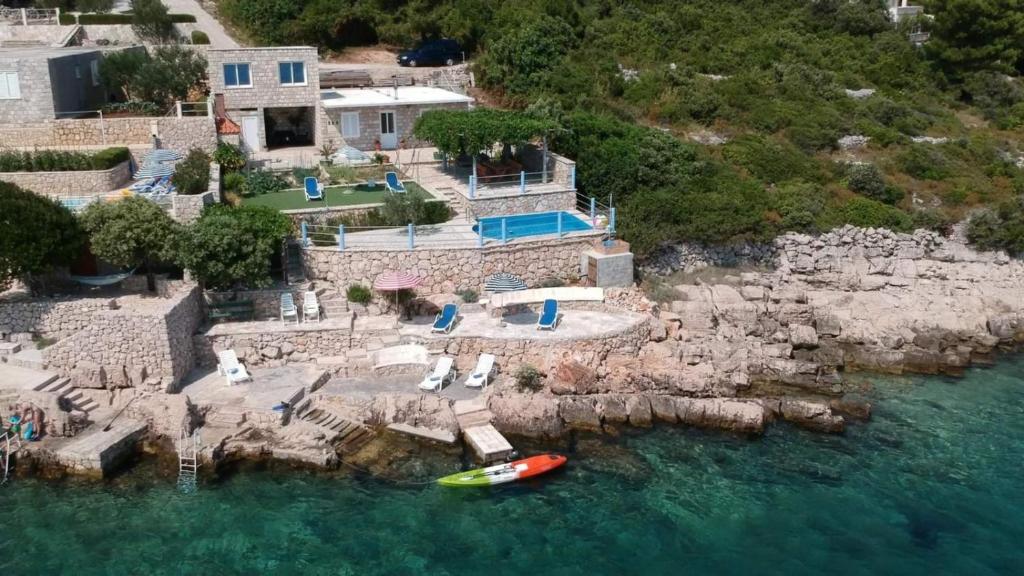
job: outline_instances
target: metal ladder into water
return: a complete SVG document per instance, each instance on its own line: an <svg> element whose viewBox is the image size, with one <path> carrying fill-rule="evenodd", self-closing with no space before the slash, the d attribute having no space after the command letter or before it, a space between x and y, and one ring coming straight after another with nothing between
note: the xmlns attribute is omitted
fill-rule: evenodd
<svg viewBox="0 0 1024 576"><path fill-rule="evenodd" d="M179 470L179 475L177 484L179 491L186 494L193 493L197 490L197 478L198 458L200 442L199 433L198 429L194 430L190 436L183 427L178 442Z"/></svg>
<svg viewBox="0 0 1024 576"><path fill-rule="evenodd" d="M4 430L0 436L0 457L2 457L2 479L0 479L0 484L5 484L9 478L10 466L10 460L12 453L21 447L21 442L19 437L9 430ZM12 438L17 446L12 450L11 444Z"/></svg>

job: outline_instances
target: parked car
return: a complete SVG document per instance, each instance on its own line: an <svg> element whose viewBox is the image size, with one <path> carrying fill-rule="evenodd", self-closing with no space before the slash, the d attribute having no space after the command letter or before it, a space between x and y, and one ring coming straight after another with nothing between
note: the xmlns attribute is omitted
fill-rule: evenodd
<svg viewBox="0 0 1024 576"><path fill-rule="evenodd" d="M399 65L413 67L422 66L453 65L462 60L463 56L462 48L457 41L450 39L440 39L423 42L417 48L399 53L397 61Z"/></svg>

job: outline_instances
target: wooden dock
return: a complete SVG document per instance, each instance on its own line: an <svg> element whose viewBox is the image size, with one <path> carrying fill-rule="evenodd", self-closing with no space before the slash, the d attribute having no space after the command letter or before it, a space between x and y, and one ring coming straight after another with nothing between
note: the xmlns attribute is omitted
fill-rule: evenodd
<svg viewBox="0 0 1024 576"><path fill-rule="evenodd" d="M463 429L464 438L476 454L477 458L485 464L504 459L510 455L514 449L507 439L490 424Z"/></svg>

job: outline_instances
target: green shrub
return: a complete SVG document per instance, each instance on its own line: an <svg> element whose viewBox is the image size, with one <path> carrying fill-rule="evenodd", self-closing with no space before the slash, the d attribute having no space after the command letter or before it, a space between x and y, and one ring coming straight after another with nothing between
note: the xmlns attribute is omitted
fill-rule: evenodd
<svg viewBox="0 0 1024 576"><path fill-rule="evenodd" d="M862 197L856 197L839 206L828 209L823 216L823 222L822 229L827 229L847 224L864 228L872 227L889 229L895 231L908 231L914 226L910 215L894 207L877 201Z"/></svg>
<svg viewBox="0 0 1024 576"><path fill-rule="evenodd" d="M178 194L189 195L200 194L207 191L209 184L210 156L199 148L192 148L183 161L177 164L171 181L177 189Z"/></svg>
<svg viewBox="0 0 1024 576"><path fill-rule="evenodd" d="M876 166L869 164L853 164L847 168L847 185L851 190L868 198L891 205L895 205L903 199L904 193L897 188L887 185L884 178Z"/></svg>
<svg viewBox="0 0 1024 576"><path fill-rule="evenodd" d="M191 33L191 43L194 45L206 45L210 44L210 40L208 35L204 32L199 30L193 30Z"/></svg>
<svg viewBox="0 0 1024 576"><path fill-rule="evenodd" d="M287 182L272 172L263 170L253 170L247 174L245 183L244 192L245 196L253 196L279 192L287 188Z"/></svg>
<svg viewBox="0 0 1024 576"><path fill-rule="evenodd" d="M12 172L23 171L27 172L105 170L110 169L130 159L130 154L127 148L126 147L108 148L92 154L77 152L45 150L30 151L0 151L0 172Z"/></svg>
<svg viewBox="0 0 1024 576"><path fill-rule="evenodd" d="M165 113L155 102L133 100L133 101L109 103L103 106L102 111L106 113L132 113L144 116L161 116Z"/></svg>
<svg viewBox="0 0 1024 576"><path fill-rule="evenodd" d="M291 174L293 179L301 186L307 177L319 177L319 171L315 169L297 167L292 169Z"/></svg>
<svg viewBox="0 0 1024 576"><path fill-rule="evenodd" d="M474 290L470 289L467 289L456 292L456 293L464 303L476 303L479 299L479 294Z"/></svg>
<svg viewBox="0 0 1024 576"><path fill-rule="evenodd" d="M197 21L195 16L191 14L187 14L171 13L169 16L171 23L196 23Z"/></svg>
<svg viewBox="0 0 1024 576"><path fill-rule="evenodd" d="M92 13L90 14L80 14L77 19L77 23L81 25L124 25L132 23L132 15L128 14L101 14Z"/></svg>
<svg viewBox="0 0 1024 576"><path fill-rule="evenodd" d="M523 364L515 371L515 380L517 388L521 391L526 392L535 392L540 391L543 387L542 377L539 371L533 366L528 364Z"/></svg>
<svg viewBox="0 0 1024 576"><path fill-rule="evenodd" d="M770 199L773 210L779 215L778 224L780 231L791 231L807 233L818 232L817 220L825 209L827 198L826 192L820 186L800 181L794 181L776 187Z"/></svg>
<svg viewBox="0 0 1024 576"><path fill-rule="evenodd" d="M231 171L238 171L245 167L247 161L244 153L238 146L225 142L220 142L214 152L213 158L224 170Z"/></svg>
<svg viewBox="0 0 1024 576"><path fill-rule="evenodd" d="M800 179L810 181L820 179L820 169L814 160L786 142L751 135L738 138L725 145L723 152L726 158L747 169L753 176L766 183L779 183L789 180Z"/></svg>
<svg viewBox="0 0 1024 576"><path fill-rule="evenodd" d="M442 202L428 201L427 197L421 192L410 192L405 194L388 194L385 198L383 206L376 210L383 218L387 226L400 226L408 224L423 225L432 225L447 221L450 216L450 210L446 204Z"/></svg>
<svg viewBox="0 0 1024 576"><path fill-rule="evenodd" d="M909 175L922 180L943 180L951 176L951 167L945 155L933 145L925 144L913 144L903 153L898 158L902 170Z"/></svg>
<svg viewBox="0 0 1024 576"><path fill-rule="evenodd" d="M340 184L354 182L358 180L357 172L354 167L346 166L332 166L334 165L325 167L328 174L330 183L333 184Z"/></svg>
<svg viewBox="0 0 1024 576"><path fill-rule="evenodd" d="M988 210L977 213L970 218L966 231L968 240L978 248L986 250L1004 250L1011 254L1019 256L1024 253L1024 206L1020 197L1000 204L995 210Z"/></svg>
<svg viewBox="0 0 1024 576"><path fill-rule="evenodd" d="M92 157L91 163L94 169L99 170L103 170L110 169L122 163L127 161L131 158L130 151L124 147L114 147L105 149L95 153Z"/></svg>
<svg viewBox="0 0 1024 576"><path fill-rule="evenodd" d="M365 305L371 302L373 295L370 289L360 284L351 284L346 291L346 299L350 302Z"/></svg>
<svg viewBox="0 0 1024 576"><path fill-rule="evenodd" d="M65 26L70 26L79 23L75 15L62 12L59 16L58 21L60 25Z"/></svg>
<svg viewBox="0 0 1024 576"><path fill-rule="evenodd" d="M236 193L240 193L245 186L246 178L244 174L237 172L230 172L225 174L222 179L224 190Z"/></svg>

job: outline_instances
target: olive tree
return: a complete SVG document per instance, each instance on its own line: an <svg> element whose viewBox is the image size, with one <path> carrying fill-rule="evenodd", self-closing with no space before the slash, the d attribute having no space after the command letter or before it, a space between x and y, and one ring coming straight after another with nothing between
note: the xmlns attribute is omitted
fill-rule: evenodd
<svg viewBox="0 0 1024 576"><path fill-rule="evenodd" d="M156 263L177 261L176 254L181 228L162 208L150 201L139 197L130 197L114 202L99 202L91 204L81 215L82 225L88 233L92 252L98 257L112 264L120 266L143 266L146 271L148 288L152 291L156 289L153 268Z"/></svg>
<svg viewBox="0 0 1024 576"><path fill-rule="evenodd" d="M32 287L32 277L47 272L55 267L68 265L79 255L84 243L84 236L73 214L66 208L52 199L35 194L10 183L0 182L0 240L0 291L7 289L14 279L23 279Z"/></svg>

